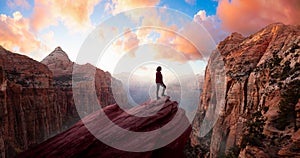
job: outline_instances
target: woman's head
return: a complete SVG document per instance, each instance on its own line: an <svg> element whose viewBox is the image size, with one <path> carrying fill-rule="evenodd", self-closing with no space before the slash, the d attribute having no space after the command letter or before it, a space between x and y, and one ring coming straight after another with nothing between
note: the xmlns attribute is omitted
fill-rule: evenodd
<svg viewBox="0 0 300 158"><path fill-rule="evenodd" d="M156 70L157 71L161 71L161 67L159 65Z"/></svg>

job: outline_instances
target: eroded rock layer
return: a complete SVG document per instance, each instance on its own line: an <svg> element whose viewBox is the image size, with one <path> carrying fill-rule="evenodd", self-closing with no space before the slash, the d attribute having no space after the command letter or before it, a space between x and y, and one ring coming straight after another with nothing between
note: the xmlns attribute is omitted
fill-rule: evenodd
<svg viewBox="0 0 300 158"><path fill-rule="evenodd" d="M72 70L74 63L70 61L67 55L61 48L57 48L47 57L40 63L25 56L9 52L0 46L0 157L11 157L67 129L79 120L78 109L74 103L72 84ZM121 83L112 78L110 74L99 69L89 64L78 65L83 73L91 69L95 69L94 86L94 91L81 92L87 95L81 96L82 104L78 105L82 114L87 115L99 109L99 104L90 104L89 93L95 93L98 101L102 107L115 103L110 84L113 79L121 89ZM77 86L86 87L91 83L83 79L77 82ZM85 73L76 76L82 77Z"/></svg>
<svg viewBox="0 0 300 158"><path fill-rule="evenodd" d="M299 89L300 85L300 26L291 26L277 23L271 25L248 37L244 37L238 33L234 33L218 44L218 52L216 56L212 56L206 70L205 79L201 101L201 105L193 125L193 131L190 137L193 149L188 151L188 155L203 157L219 157L232 155L243 157L299 157L300 141L299 133L300 121L299 101L300 93ZM210 104L209 100L213 99L210 69L211 65L221 62L224 62L226 75L225 80L226 87L225 92L225 104L215 124L208 134L204 137L199 137L200 128L203 122L207 109L213 109L216 105Z"/></svg>

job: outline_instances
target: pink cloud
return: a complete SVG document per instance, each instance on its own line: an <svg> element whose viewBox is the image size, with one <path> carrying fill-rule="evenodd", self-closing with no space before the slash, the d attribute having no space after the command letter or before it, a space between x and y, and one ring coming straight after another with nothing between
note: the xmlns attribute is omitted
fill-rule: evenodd
<svg viewBox="0 0 300 158"><path fill-rule="evenodd" d="M216 43L217 43L224 39L228 34L228 33L221 28L221 22L217 15L207 16L205 10L201 10L196 14L194 16L194 22L195 22L202 25L210 34Z"/></svg>
<svg viewBox="0 0 300 158"><path fill-rule="evenodd" d="M6 15L2 14L0 16L0 45L1 45L7 49L11 50L15 50L15 48L18 48L20 52L24 53L28 53L35 50L39 49L42 45L41 43L31 31L30 33L30 24L28 19L24 18L23 17L21 13L17 11L13 13L13 17L10 17Z"/></svg>
<svg viewBox="0 0 300 158"><path fill-rule="evenodd" d="M56 18L56 14L53 7L53 4L50 3L45 0L41 0L39 1L35 1L35 6L34 6L32 18L30 18L31 28L32 26L33 30L38 31L45 28L49 27L51 25L56 25L57 23Z"/></svg>
<svg viewBox="0 0 300 158"><path fill-rule="evenodd" d="M90 18L89 18L92 13L93 13L94 7L101 1L99 0L78 1L68 0L63 1L59 0L36 0L35 5L33 11L33 15L31 19L31 24L33 29L36 31L46 28L52 25L56 25L59 21L62 21L68 28L77 29L75 28L82 29L92 26L91 25Z"/></svg>
<svg viewBox="0 0 300 158"><path fill-rule="evenodd" d="M214 39L218 41L223 40L227 33L219 29L220 27L220 20L215 16L207 16L205 11L199 11L192 20L183 26L185 28L179 28L175 25L165 24L172 19L165 20L167 19L162 20L160 13L165 11L165 8L161 8L159 13L157 10L150 10L145 11L141 10L131 13L124 13L134 22L139 23L146 27L140 28L134 32L128 29L123 39L119 39L114 42L114 47L122 48L123 51L127 51L132 48L137 47L141 44L154 43L161 44L170 48L176 51L177 53L167 51L162 49L166 47L157 47L155 53L155 58L160 59L167 59L175 61L184 62L191 60L200 60L204 57L207 57L210 52L211 54L211 47L215 48L215 45L212 46L211 41L206 39L210 37L206 37L207 32L203 31L194 31L197 30L202 30L201 25L205 27L211 34ZM189 38L191 38L198 41L198 43L193 43ZM131 57L135 56L134 52L129 52ZM106 4L106 8L112 8L111 5ZM169 16L163 18L175 18L170 16ZM146 26L157 26L154 28ZM179 35L181 34L186 35L186 37ZM145 17L147 18L140 18Z"/></svg>
<svg viewBox="0 0 300 158"><path fill-rule="evenodd" d="M134 57L135 57L135 51L133 49L139 46L140 41L136 33L129 29L125 29L122 39L117 39L113 44L115 48L120 49L118 50L119 52L121 48L122 51L129 53L129 56Z"/></svg>
<svg viewBox="0 0 300 158"><path fill-rule="evenodd" d="M239 32L247 35L255 32L269 24L277 22L281 22L287 24L300 24L299 18L300 16L300 5L299 0L278 0L274 1L258 0L248 0L250 1L242 0L231 0L231 2L228 0L220 0L217 9L217 14L220 18L222 20L222 24L223 28L229 31Z"/></svg>
<svg viewBox="0 0 300 158"><path fill-rule="evenodd" d="M140 41L137 37L137 35L135 33L128 29L124 35L123 47L124 51L128 51L131 53L128 53L132 56L134 56L134 52L130 49L132 49L138 46L139 45L139 41Z"/></svg>
<svg viewBox="0 0 300 158"><path fill-rule="evenodd" d="M191 60L197 60L201 59L201 55L197 48L194 45L189 39L180 35L180 34L184 33L177 30L176 26L168 26L169 30L155 30L158 34L159 32L160 36L157 40L157 43L160 44L164 45L172 49L177 52L177 53L166 51L164 47L156 47L157 53L155 57L158 59L167 59L180 62L185 62Z"/></svg>
<svg viewBox="0 0 300 158"><path fill-rule="evenodd" d="M154 47L154 48L158 53L155 54L155 59L165 59L178 62L183 63L187 62L188 60L182 53L178 52L175 51L177 50L171 51L173 47L168 48L162 47L158 45L157 45L155 46Z"/></svg>

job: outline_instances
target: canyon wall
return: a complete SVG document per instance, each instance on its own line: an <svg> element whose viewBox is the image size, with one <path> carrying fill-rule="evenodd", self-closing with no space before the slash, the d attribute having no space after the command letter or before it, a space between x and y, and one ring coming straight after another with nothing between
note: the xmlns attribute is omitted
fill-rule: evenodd
<svg viewBox="0 0 300 158"><path fill-rule="evenodd" d="M299 156L300 140L300 98L300 35L300 26L291 26L278 23L270 25L249 37L244 37L238 33L234 33L218 44L217 50L219 52L213 54L207 67L204 82L203 93L201 97L201 106L200 106L193 124L193 129L190 139L191 148L187 148L187 155L191 157L220 157L224 156L233 157L295 157ZM208 108L215 108L216 105L210 104L209 100L213 99L211 77L211 65L224 62L225 74L225 102L217 121L208 134L203 137L199 137L199 132L206 129L200 129Z"/></svg>
<svg viewBox="0 0 300 158"><path fill-rule="evenodd" d="M72 85L72 70L73 64L66 55L58 46L49 56L59 57L51 62L57 67L53 67L40 63L25 56L9 52L0 46L0 153L1 157L11 157L65 130L75 123L80 119L76 107L74 103ZM111 80L114 80L109 73L103 71L88 64L84 65L79 65L85 72L85 69L96 69L95 78L95 91L99 102L102 107L109 105L115 102L110 88ZM82 101L85 107L81 107L81 111L86 115L99 109L98 105L88 106L90 99L83 96ZM87 87L89 83L83 80L78 85ZM121 89L121 83L116 81L119 85ZM60 69L67 69L61 72ZM45 61L50 57L46 57ZM93 92L85 92L86 94Z"/></svg>
<svg viewBox="0 0 300 158"><path fill-rule="evenodd" d="M46 66L35 61L25 56L12 53L1 47L0 50L1 83L0 100L0 122L1 142L1 157L9 157L30 147L30 146L40 142L51 136L61 131L62 127L62 115L60 107L56 106L57 99L55 89L51 86L52 78L52 73Z"/></svg>
<svg viewBox="0 0 300 158"><path fill-rule="evenodd" d="M53 86L56 90L58 100L57 104L62 110L64 114L63 116L65 124L64 125L65 129L69 127L79 120L78 111L81 111L83 116L95 111L97 111L100 107L96 104L92 103L89 97L96 93L99 104L103 107L115 103L114 96L112 92L111 83L114 83L116 87L120 88L116 95L120 95L120 93L124 93L122 87L122 83L111 76L111 74L93 66L94 65L88 64L80 65L75 63L71 61L65 52L59 47L58 47L40 62L48 67L51 71L53 75ZM74 89L79 89L82 91L86 90L86 88L92 85L92 81L95 87L93 91L88 90L89 91L81 92L82 94L80 100L81 104L76 107L74 101L73 96L79 96L78 94L74 94ZM73 74L73 68L76 67L78 70ZM72 78L75 83L76 81L76 86L72 84ZM90 72L93 73L91 77ZM79 91L75 91L75 92L79 93Z"/></svg>

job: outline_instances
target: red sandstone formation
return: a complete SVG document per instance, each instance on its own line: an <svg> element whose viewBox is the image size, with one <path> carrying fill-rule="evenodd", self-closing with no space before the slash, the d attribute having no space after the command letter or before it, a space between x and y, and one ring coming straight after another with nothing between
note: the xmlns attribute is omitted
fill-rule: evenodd
<svg viewBox="0 0 300 158"><path fill-rule="evenodd" d="M201 105L193 126L193 131L190 137L194 151L188 151L188 155L203 157L213 157L233 155L241 157L299 157L300 141L299 133L300 121L299 101L300 93L300 26L291 26L278 23L270 25L256 33L248 37L244 37L238 33L234 33L218 44L218 50L220 54L216 53L212 55L206 71L203 93L201 97ZM199 137L199 132L204 129L199 129L205 116L206 109L214 109L215 104L210 104L209 100L213 99L211 80L210 67L218 65L219 61L224 61L226 74L225 105L216 123L208 134L204 137ZM262 127L262 131L258 130Z"/></svg>
<svg viewBox="0 0 300 158"><path fill-rule="evenodd" d="M190 126L176 139L169 144L161 148L152 151L142 152L129 152L116 149L105 144L92 135L86 127L87 126L94 131L106 131L104 132L99 132L97 137L106 137L110 134L117 132L112 130L110 125L105 123L103 117L98 111L85 117L82 121L80 121L68 130L60 134L19 155L19 157L140 157L184 157L183 153L183 149L191 131L191 127ZM117 134L114 138L120 141L116 143L124 143L129 146L135 146L138 142L146 146L154 146L155 142L159 142L173 134L177 130L183 127L183 124L189 123L188 119L186 118L184 110L178 107L177 102L170 101L167 97L160 100L144 104L130 109L131 113L145 113L146 110L151 111L157 111L159 108L158 112L151 116L147 117L139 117L128 114L124 111L116 104L105 107L103 110L107 116L112 121L117 125L123 128L131 131L142 132L156 130L170 122L170 120L175 119L170 129L166 131L162 131L154 135L142 138L135 138L128 140L127 135ZM179 116L178 118L174 118L175 114Z"/></svg>
<svg viewBox="0 0 300 158"><path fill-rule="evenodd" d="M67 55L58 47L47 57L43 61L46 65L42 64L23 55L16 54L8 51L0 47L0 134L0 157L11 157L18 153L31 147L59 133L73 125L80 119L75 106L73 97L72 80L72 70L74 63L70 61ZM120 88L122 84L110 76L110 74L99 69L89 64L77 65L81 68L83 72L90 69L95 69L95 91L98 101L102 107L115 103L112 92L110 88L111 80L114 80ZM100 108L93 104L94 106L81 107L83 112L86 114L92 113ZM84 97L82 99L83 105L89 105L90 98ZM76 85L84 87L88 86L89 83L83 80ZM85 92L88 96L90 92ZM120 93L123 92L121 88Z"/></svg>
<svg viewBox="0 0 300 158"><path fill-rule="evenodd" d="M54 88L51 86L52 80L52 72L44 65L25 56L9 52L0 46L0 82L0 126L0 153L1 157L10 157L28 148L32 145L40 142L51 136L60 132L62 128L62 113L61 108L57 104L57 95Z"/></svg>

